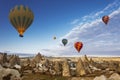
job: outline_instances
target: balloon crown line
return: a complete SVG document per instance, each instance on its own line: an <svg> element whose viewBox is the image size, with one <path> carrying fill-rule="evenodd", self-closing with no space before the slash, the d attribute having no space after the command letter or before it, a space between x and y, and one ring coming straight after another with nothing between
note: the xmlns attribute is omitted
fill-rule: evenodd
<svg viewBox="0 0 120 80"><path fill-rule="evenodd" d="M28 10L32 12L32 11L28 6L20 5L16 5L15 7L10 10L10 13L12 10L12 13L15 9L19 11L20 11L20 9L24 10L24 11Z"/></svg>

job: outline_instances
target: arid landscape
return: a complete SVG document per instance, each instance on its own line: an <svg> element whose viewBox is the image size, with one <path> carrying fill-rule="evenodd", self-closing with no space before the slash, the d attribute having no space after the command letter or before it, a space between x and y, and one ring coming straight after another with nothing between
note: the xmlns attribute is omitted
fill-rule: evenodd
<svg viewBox="0 0 120 80"><path fill-rule="evenodd" d="M0 53L0 62L1 66L0 69L0 73L3 73L1 74L0 75L0 80L120 80L120 58L118 57L92 57L85 55L81 57L46 57L40 53L39 53L33 57L29 58L30 57L20 57L16 55L9 55L6 53Z"/></svg>
<svg viewBox="0 0 120 80"><path fill-rule="evenodd" d="M0 16L0 56L0 80L120 80L120 0L0 0L0 11L1 9Z"/></svg>

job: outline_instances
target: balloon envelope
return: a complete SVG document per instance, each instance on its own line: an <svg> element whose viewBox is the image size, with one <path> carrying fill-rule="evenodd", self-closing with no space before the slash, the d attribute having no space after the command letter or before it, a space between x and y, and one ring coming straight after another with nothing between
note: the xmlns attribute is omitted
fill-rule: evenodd
<svg viewBox="0 0 120 80"><path fill-rule="evenodd" d="M74 46L79 53L82 48L83 46L83 43L81 42L75 42Z"/></svg>
<svg viewBox="0 0 120 80"><path fill-rule="evenodd" d="M103 15L102 20L105 24L107 24L109 20L109 16L104 16Z"/></svg>
<svg viewBox="0 0 120 80"><path fill-rule="evenodd" d="M53 39L55 40L56 38L54 35Z"/></svg>
<svg viewBox="0 0 120 80"><path fill-rule="evenodd" d="M66 39L62 39L62 44L63 42L64 46L68 43L68 40Z"/></svg>
<svg viewBox="0 0 120 80"><path fill-rule="evenodd" d="M32 24L34 16L32 11L27 7L20 5L21 6L17 6L12 9L11 10L9 14L9 19L14 28L18 31L20 37L23 37L23 34L30 25Z"/></svg>

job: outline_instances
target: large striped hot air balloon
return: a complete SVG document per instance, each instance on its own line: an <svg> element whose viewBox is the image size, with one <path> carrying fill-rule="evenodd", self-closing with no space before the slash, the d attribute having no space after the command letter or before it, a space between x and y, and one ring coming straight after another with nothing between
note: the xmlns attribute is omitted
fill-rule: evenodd
<svg viewBox="0 0 120 80"><path fill-rule="evenodd" d="M33 13L29 8L22 5L18 6L16 6L12 9L11 10L9 14L9 18L11 23L13 26L18 32L20 37L23 37L24 32L26 31L33 21L34 17Z"/></svg>

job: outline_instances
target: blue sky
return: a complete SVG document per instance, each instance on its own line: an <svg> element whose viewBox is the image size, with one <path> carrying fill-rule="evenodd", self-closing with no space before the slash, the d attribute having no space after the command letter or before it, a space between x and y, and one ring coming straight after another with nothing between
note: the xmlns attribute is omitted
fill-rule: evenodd
<svg viewBox="0 0 120 80"><path fill-rule="evenodd" d="M118 0L66 0L16 0L1 0L0 3L0 11L1 9L0 16L0 37L1 35L0 44L0 50L1 52L22 53L35 53L40 52L44 55L49 56L66 56L85 55L83 54L92 55L115 55L113 56L119 55L120 51L120 32L119 28L120 28L119 24L120 18L120 1ZM17 5L23 5L27 6L33 11L34 15L34 20L32 24L26 31L23 38L19 37L17 32L11 25L8 17L10 9ZM79 55L73 46L75 41L81 41L85 44ZM110 20L108 25L107 26L101 21L101 17L105 15L109 15L110 16ZM68 39L68 44L64 47L61 42L62 37ZM55 35L57 38L56 40L52 40Z"/></svg>

